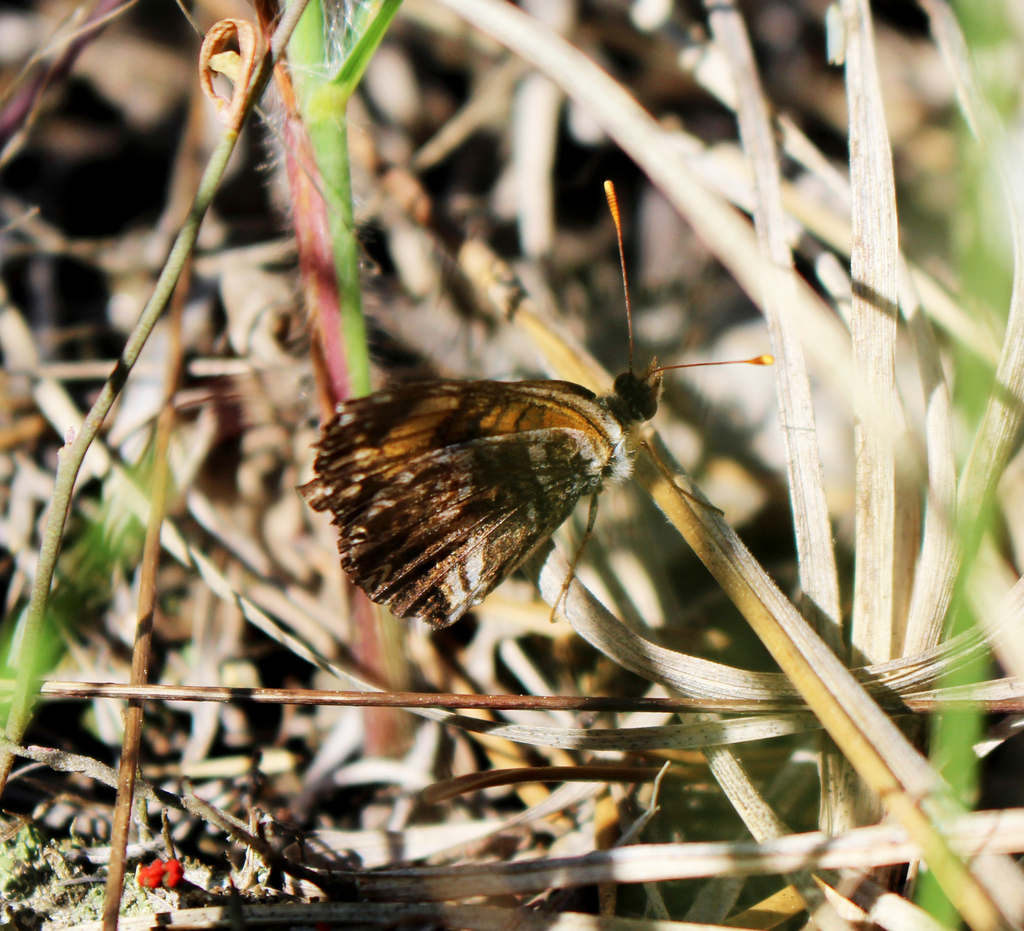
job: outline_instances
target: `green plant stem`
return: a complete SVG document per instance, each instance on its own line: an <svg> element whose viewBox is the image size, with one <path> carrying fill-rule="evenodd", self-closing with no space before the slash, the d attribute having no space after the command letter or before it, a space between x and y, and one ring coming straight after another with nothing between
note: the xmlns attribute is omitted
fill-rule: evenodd
<svg viewBox="0 0 1024 931"><path fill-rule="evenodd" d="M324 189L338 281L339 302L341 309L341 325L352 396L366 395L371 391L369 354L362 306L359 267L359 244L355 231L346 122L342 114L339 123L331 119L309 123L310 138L322 177L329 180Z"/></svg>
<svg viewBox="0 0 1024 931"><path fill-rule="evenodd" d="M327 53L323 14L320 0L311 0L294 33L289 49L301 115L309 136L320 177L320 190L325 202L331 236L340 313L340 326L350 394L356 396L368 393L370 388L369 361L359 284L358 245L355 234L348 155L346 108L348 97L324 72ZM322 321L322 325L331 326L329 318Z"/></svg>
<svg viewBox="0 0 1024 931"><path fill-rule="evenodd" d="M374 13L366 12L360 21L349 27L360 35L336 76L325 75L325 67L329 58L321 0L312 0L298 24L289 49L301 111L317 164L330 227L340 308L340 322L350 393L354 396L368 394L371 388L369 356L361 298L359 270L359 244L356 235L352 197L346 112L349 100L400 5L401 0L384 0ZM363 10L373 9L368 3Z"/></svg>

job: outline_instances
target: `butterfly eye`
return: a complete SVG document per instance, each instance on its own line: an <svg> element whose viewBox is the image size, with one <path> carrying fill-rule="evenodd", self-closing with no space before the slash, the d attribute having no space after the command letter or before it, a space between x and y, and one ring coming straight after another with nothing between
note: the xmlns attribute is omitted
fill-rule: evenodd
<svg viewBox="0 0 1024 931"><path fill-rule="evenodd" d="M627 397L630 392L630 383L636 381L635 377L629 372L623 372L615 378L613 385L614 392L623 398Z"/></svg>
<svg viewBox="0 0 1024 931"><path fill-rule="evenodd" d="M616 377L614 384L614 392L625 403L631 418L636 421L646 421L651 419L657 411L660 391L658 386L641 380L632 371L627 371Z"/></svg>

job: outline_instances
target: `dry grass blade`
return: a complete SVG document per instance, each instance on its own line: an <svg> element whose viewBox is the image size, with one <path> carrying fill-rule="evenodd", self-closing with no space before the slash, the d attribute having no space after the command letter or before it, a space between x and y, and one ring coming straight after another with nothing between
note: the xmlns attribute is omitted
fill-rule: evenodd
<svg viewBox="0 0 1024 931"><path fill-rule="evenodd" d="M565 608L578 634L616 662L649 680L661 682L687 695L713 700L732 699L757 703L791 699L797 694L787 678L778 674L750 672L670 650L643 638L617 621L575 578ZM312 632L317 628L284 598L265 599L264 610L237 591L206 555L188 543L172 521L165 521L161 540L167 552L183 564L200 566L212 591L226 602L240 605L244 613L278 639L289 636L267 615L266 610L289 623L294 630L299 621ZM920 693L920 689L936 679L947 667L970 659L983 645L974 634L966 634L921 656L863 669L865 680L899 692L913 690L927 699L939 697L939 693ZM81 416L59 384L43 381L38 392L42 407L56 424L76 423ZM993 616L998 619L996 643L1011 639L1024 611L1024 581L1013 589ZM553 349L560 347L563 364L569 365L574 356L524 303L519 309L520 321ZM121 469L118 481L140 521L148 520L149 502ZM558 551L549 547L554 589L547 592L549 598L555 598L568 567ZM89 451L97 461L95 475L105 474L112 464L105 445L97 441ZM1009 681L1006 690L995 692L998 683L983 692L996 700L1020 694ZM323 653L327 643L318 649L300 646L301 654L312 659ZM281 611L286 604L295 618Z"/></svg>
<svg viewBox="0 0 1024 931"><path fill-rule="evenodd" d="M756 64L742 18L732 5L714 4L708 13L715 40L727 57L736 88L738 121L745 153L752 168L755 198L754 221L763 252L772 262L774 277L766 282L763 306L776 365L776 388L784 440L802 590L801 611L837 656L845 655L837 571L809 383L798 329L788 310L794 301L796 281L786 234L786 218L783 210L780 173L768 109L757 75ZM845 763L832 745L826 742L821 770L824 822L833 823L845 796L835 790L845 783ZM821 895L805 875L798 883L810 902L819 900ZM839 917L828 915L823 920L836 921Z"/></svg>
<svg viewBox="0 0 1024 931"><path fill-rule="evenodd" d="M815 711L832 717L850 712L862 722L863 730L895 757L903 778L923 789L931 782L927 765L854 681L849 672L813 633L710 503L697 511L693 503L704 500L700 490L689 483L679 469L670 465L669 455L652 430L637 460L637 477L751 623L790 678ZM564 377L599 391L607 389L611 376L598 376L595 362L566 343L524 302L518 303L513 321L528 331L555 370ZM484 295L496 301L499 312L506 308L504 292L496 291L494 283L511 280L492 254L489 265L481 259L482 246L477 243L471 251L464 250L463 264ZM544 597L555 599L567 571L564 562L551 551L538 575ZM816 688L815 683L832 694L825 704L815 705L804 688ZM650 652L646 643L639 652Z"/></svg>
<svg viewBox="0 0 1024 931"><path fill-rule="evenodd" d="M1014 628L1019 632L1024 616L1024 579L1020 579L1001 600L999 606L993 611L978 610L982 605L987 606L988 599L982 602L975 598L974 584L971 585L972 602L976 607L977 616L982 619L982 624L985 628L986 640L1005 667L1019 677L1024 669L1024 647L1019 636L1012 632Z"/></svg>
<svg viewBox="0 0 1024 931"><path fill-rule="evenodd" d="M712 773L755 840L761 843L789 834L789 830L760 794L734 753L729 748L720 747L703 750ZM798 892L815 924L824 929L849 929L850 925L826 899L809 871L799 870L788 877L792 885Z"/></svg>
<svg viewBox="0 0 1024 931"><path fill-rule="evenodd" d="M777 674L749 672L667 649L640 636L610 614L577 579L573 579L564 602L565 614L577 633L596 648L623 667L651 681L663 684L685 695L714 699L735 699L774 700L792 697L795 693L788 679ZM554 601L570 568L565 559L552 545L544 548L527 566L527 571L535 578L545 600Z"/></svg>
<svg viewBox="0 0 1024 931"><path fill-rule="evenodd" d="M608 881L639 882L698 877L776 873L802 869L868 869L881 865L906 862L921 853L900 827L889 824L853 830L842 837L828 837L822 833L792 834L763 844L725 842L629 846L576 858L438 868L397 870L365 878L360 889L369 899L388 901L441 900L497 891L512 894L549 888ZM1020 810L965 814L949 824L950 837L960 857L1019 851L1022 846L1021 824L1024 813Z"/></svg>
<svg viewBox="0 0 1024 931"><path fill-rule="evenodd" d="M857 471L857 530L855 583L851 633L852 647L866 663L892 659L893 599L895 552L895 393L894 361L898 299L897 284L898 238L892 158L883 112L868 4L853 0L841 3L845 33L846 79L850 127L850 153L853 230L851 264L853 283L852 333L858 390L855 396Z"/></svg>
<svg viewBox="0 0 1024 931"><path fill-rule="evenodd" d="M709 3L709 19L716 42L722 47L729 61L738 96L737 114L744 150L753 172L755 198L754 221L762 251L769 262L770 276L763 281L763 307L776 364L774 370L790 487L804 609L807 619L838 654L842 652L841 619L838 578L810 391L799 331L788 310L796 301L797 284L786 234L786 219L783 211L779 167L768 110L758 79L752 49L741 17L731 4Z"/></svg>
<svg viewBox="0 0 1024 931"><path fill-rule="evenodd" d="M928 476L920 554L918 559L900 654L909 656L921 653L939 642L942 631L942 617L936 609L939 605L948 604L955 581L958 550L956 535L956 465L954 454L951 404L937 345L930 323L925 319L909 269L901 262L900 276L901 304L914 345L926 399L926 439L928 458Z"/></svg>
<svg viewBox="0 0 1024 931"><path fill-rule="evenodd" d="M921 908L907 899L886 890L862 871L841 871L841 881L824 885L825 895L847 909L851 904L862 913L857 917L890 931L948 931L947 926L936 920Z"/></svg>
<svg viewBox="0 0 1024 931"><path fill-rule="evenodd" d="M176 413L172 400L181 380L183 368L181 328L184 309L192 277L192 266L189 262L172 295L169 316L169 349L163 378L161 409L154 432L152 490L140 568L136 636L132 660L131 685L148 684L158 587L157 577L162 553L161 530L167 506L171 476L168 460ZM111 857L107 878L104 924L107 931L116 928L122 899L126 864L125 860L134 801L134 785L139 767L144 707L142 700L129 701L124 718L124 730L111 842ZM185 219L188 207L188 193L198 185L199 152L197 148L200 123L195 115L204 102L198 94L193 94L189 134L179 152L174 187L181 195L170 200L167 219Z"/></svg>

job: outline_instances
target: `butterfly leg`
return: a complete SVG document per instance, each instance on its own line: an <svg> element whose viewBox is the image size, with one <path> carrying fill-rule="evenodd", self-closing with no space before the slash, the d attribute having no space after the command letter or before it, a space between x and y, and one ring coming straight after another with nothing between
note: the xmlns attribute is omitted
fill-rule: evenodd
<svg viewBox="0 0 1024 931"><path fill-rule="evenodd" d="M591 495L586 528L575 554L570 564L569 569L558 595L552 606L550 617L550 621L554 623L556 613L564 598L575 575L576 567L587 543L592 535L596 522L598 507L598 493Z"/></svg>

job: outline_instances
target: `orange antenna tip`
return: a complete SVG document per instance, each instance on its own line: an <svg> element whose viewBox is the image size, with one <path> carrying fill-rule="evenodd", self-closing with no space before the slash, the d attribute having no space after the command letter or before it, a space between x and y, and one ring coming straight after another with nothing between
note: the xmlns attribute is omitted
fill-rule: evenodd
<svg viewBox="0 0 1024 931"><path fill-rule="evenodd" d="M774 357L767 354L766 354L743 360L730 360L688 363L665 366L659 366L656 371L664 371L683 368L716 366L736 364L764 365L765 366L774 364Z"/></svg>
<svg viewBox="0 0 1024 931"><path fill-rule="evenodd" d="M619 208L614 185L610 180L605 180L604 185L604 190L611 215L614 223L621 268L629 334L629 372L633 373L633 339L632 314L627 275Z"/></svg>
<svg viewBox="0 0 1024 931"><path fill-rule="evenodd" d="M611 180L604 181L604 189L609 208L616 226L620 227L620 216L616 192L613 184Z"/></svg>

